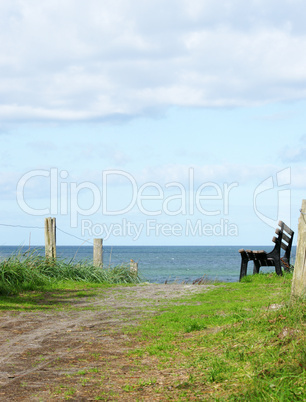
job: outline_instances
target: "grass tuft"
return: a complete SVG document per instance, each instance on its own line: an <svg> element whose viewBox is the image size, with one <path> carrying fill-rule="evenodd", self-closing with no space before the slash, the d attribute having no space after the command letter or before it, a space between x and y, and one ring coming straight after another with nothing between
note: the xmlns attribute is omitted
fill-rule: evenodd
<svg viewBox="0 0 306 402"><path fill-rule="evenodd" d="M54 260L49 260L34 253L28 254L21 254L13 255L7 259L0 262L0 295L6 295L17 294L24 291L42 290L60 282L67 281L107 284L123 284L140 283L140 277L131 273L129 267L124 265L104 268L95 267L92 263L85 262L71 263L58 259Z"/></svg>

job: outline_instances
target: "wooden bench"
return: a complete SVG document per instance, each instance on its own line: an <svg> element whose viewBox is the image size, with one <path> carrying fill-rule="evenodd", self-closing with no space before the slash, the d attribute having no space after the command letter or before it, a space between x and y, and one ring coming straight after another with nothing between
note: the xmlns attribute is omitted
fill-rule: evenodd
<svg viewBox="0 0 306 402"><path fill-rule="evenodd" d="M278 224L281 228L277 228L275 232L277 236L274 236L272 240L275 244L274 249L268 253L263 250L256 251L240 249L239 252L241 255L241 263L240 276L239 281L245 276L247 275L247 270L248 262L251 261L254 263L253 274L259 273L261 266L275 266L275 270L278 276L283 274L282 269L286 270L290 270L290 257L292 244L294 233L284 222L280 221L279 220ZM284 255L281 258L281 248L285 251Z"/></svg>

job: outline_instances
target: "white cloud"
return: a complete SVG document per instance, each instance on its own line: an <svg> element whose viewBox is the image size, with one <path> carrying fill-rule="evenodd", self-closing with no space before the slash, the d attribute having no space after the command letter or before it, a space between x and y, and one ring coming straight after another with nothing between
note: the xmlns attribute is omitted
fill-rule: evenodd
<svg viewBox="0 0 306 402"><path fill-rule="evenodd" d="M145 167L136 171L128 170L119 170L113 169L111 174L108 175L108 184L116 186L128 185L132 182L137 183L138 188L144 184L153 183L163 186L172 182L181 183L183 186L190 185L191 179L196 187L206 183L215 183L219 185L226 184L237 183L245 188L249 186L255 187L263 181L270 177L276 178L276 174L285 168L274 165L264 165L252 166L229 164L193 165L193 166L181 164L170 164L151 167ZM84 177L91 177L91 180L99 185L101 184L102 171L87 173ZM301 181L296 179L293 184L300 188ZM82 181L81 176L77 180Z"/></svg>
<svg viewBox="0 0 306 402"><path fill-rule="evenodd" d="M44 157L53 152L54 150L55 152L58 150L58 146L53 143L54 142L48 141L44 141L38 140L34 142L34 141L29 142L26 144L29 148L30 150L40 154L44 156Z"/></svg>
<svg viewBox="0 0 306 402"><path fill-rule="evenodd" d="M284 150L284 152L282 156L282 159L286 161L291 163L304 162L306 159L306 146L299 148L291 148Z"/></svg>
<svg viewBox="0 0 306 402"><path fill-rule="evenodd" d="M7 199L14 200L16 196L16 185L17 181L20 177L19 175L14 172L2 172L2 173L0 177L0 188L1 200L5 200Z"/></svg>
<svg viewBox="0 0 306 402"><path fill-rule="evenodd" d="M46 120L75 121L107 118L111 116L132 116L171 106L219 107L256 105L262 103L306 98L306 28L303 20L304 2L300 0L262 1L233 0L226 2L219 0L175 0L161 1L123 0L105 1L91 0L84 2L80 0L50 0L39 3L33 0L13 0L0 3L0 117L2 121L25 121Z"/></svg>
<svg viewBox="0 0 306 402"><path fill-rule="evenodd" d="M282 149L280 153L280 156L282 160L288 163L294 163L305 162L306 158L306 134L299 139L299 143L295 146L287 147ZM306 171L305 174L305 178L304 182L306 188Z"/></svg>
<svg viewBox="0 0 306 402"><path fill-rule="evenodd" d="M85 161L94 159L102 161L107 161L108 164L118 166L123 166L127 164L130 160L129 155L121 149L117 143L113 143L109 144L101 142L93 143L75 143L74 148L79 150L74 152L77 152L76 162L80 160L85 160Z"/></svg>
<svg viewBox="0 0 306 402"><path fill-rule="evenodd" d="M306 178L306 167L294 167L292 177L292 187L297 189L301 189L304 191L304 195L303 197L305 198Z"/></svg>
<svg viewBox="0 0 306 402"><path fill-rule="evenodd" d="M194 182L198 185L207 182L227 183L234 182L238 182L241 184L247 184L251 181L255 181L262 180L278 171L280 169L272 165L255 166L248 166L229 164L194 165L193 166L176 164L172 165L161 166L157 168L150 168L146 169L142 172L141 179L144 181L149 181L151 180L160 183L165 183L173 181L184 183L189 180L191 173L194 177Z"/></svg>

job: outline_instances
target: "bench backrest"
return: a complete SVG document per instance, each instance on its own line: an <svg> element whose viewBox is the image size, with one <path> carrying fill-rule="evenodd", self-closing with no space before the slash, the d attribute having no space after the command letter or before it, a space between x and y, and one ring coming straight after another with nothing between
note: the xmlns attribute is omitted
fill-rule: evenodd
<svg viewBox="0 0 306 402"><path fill-rule="evenodd" d="M287 259L289 263L292 244L294 233L284 222L280 221L279 220L278 224L281 228L277 228L275 232L278 235L273 237L272 241L276 244L275 248L278 248L280 253L280 248L282 248L285 252L284 257L287 258Z"/></svg>

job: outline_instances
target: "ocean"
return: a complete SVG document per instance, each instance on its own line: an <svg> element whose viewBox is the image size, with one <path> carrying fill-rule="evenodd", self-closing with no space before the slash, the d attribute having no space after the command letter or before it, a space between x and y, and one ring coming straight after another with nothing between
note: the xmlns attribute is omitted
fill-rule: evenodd
<svg viewBox="0 0 306 402"><path fill-rule="evenodd" d="M138 269L142 280L153 283L163 283L166 281L171 282L175 281L180 282L186 281L191 282L199 278L204 277L210 280L216 280L226 282L234 282L239 280L241 258L238 250L243 247L233 246L112 246L103 246L103 262L105 266L111 265L112 266L127 263L132 259L138 263ZM57 257L69 261L72 259L79 261L83 260L92 261L93 250L92 246L57 246ZM23 252L28 251L26 247L21 249L15 246L0 246L0 260L7 258L18 251ZM272 246L242 246L247 249L272 251ZM39 254L44 255L44 248L40 246L30 248L36 249ZM291 263L293 263L295 258L296 247L292 247L292 254ZM275 271L273 267L263 267L263 272ZM253 262L249 263L248 273L251 274L253 269Z"/></svg>

